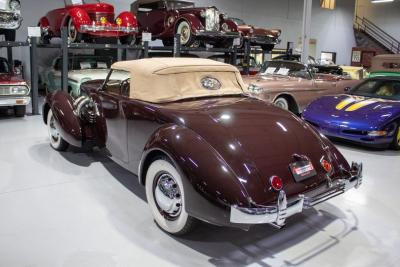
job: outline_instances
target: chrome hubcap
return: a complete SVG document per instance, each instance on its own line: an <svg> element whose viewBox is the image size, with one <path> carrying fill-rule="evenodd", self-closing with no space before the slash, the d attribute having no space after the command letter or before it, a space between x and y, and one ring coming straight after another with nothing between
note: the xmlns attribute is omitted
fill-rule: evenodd
<svg viewBox="0 0 400 267"><path fill-rule="evenodd" d="M180 35L181 33L181 42L182 44L186 44L189 40L190 36L190 29L185 25L186 26L182 27L181 31Z"/></svg>
<svg viewBox="0 0 400 267"><path fill-rule="evenodd" d="M182 201L181 192L179 186L173 177L169 173L165 173L160 175L155 186L154 192L156 203L159 208L160 212L168 219L173 219L177 218L180 214L182 209Z"/></svg>
<svg viewBox="0 0 400 267"><path fill-rule="evenodd" d="M275 102L275 106L276 106L283 109L288 110L288 107L285 102L281 101L280 102L279 100Z"/></svg>
<svg viewBox="0 0 400 267"><path fill-rule="evenodd" d="M57 129L55 125L55 122L54 117L51 117L51 119L49 123L50 129L50 135L51 135L50 137L55 141L57 141L58 140L60 135L58 130Z"/></svg>
<svg viewBox="0 0 400 267"><path fill-rule="evenodd" d="M400 144L400 127L397 132L397 142L399 146Z"/></svg>
<svg viewBox="0 0 400 267"><path fill-rule="evenodd" d="M72 21L72 19L69 23L69 35L72 40L75 40L76 36L76 29Z"/></svg>

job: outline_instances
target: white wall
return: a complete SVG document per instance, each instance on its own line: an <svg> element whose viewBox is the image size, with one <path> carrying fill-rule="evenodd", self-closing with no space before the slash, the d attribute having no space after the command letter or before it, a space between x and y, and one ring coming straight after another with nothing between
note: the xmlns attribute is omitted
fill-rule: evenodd
<svg viewBox="0 0 400 267"><path fill-rule="evenodd" d="M365 17L370 20L395 38L400 41L400 2L398 1L387 3L372 4L370 0L357 0L357 14L361 17Z"/></svg>
<svg viewBox="0 0 400 267"><path fill-rule="evenodd" d="M298 43L301 33L303 1L298 0L195 0L197 6L202 6L214 5L231 16L243 18L247 22L261 27L278 28L282 29L282 42L280 47L285 48L288 41ZM313 0L313 7L312 30L312 38L317 40L317 56L323 51L337 52L337 63L342 64L350 64L351 49L355 44L354 36L352 28L352 24L354 12L355 0L337 0L337 6L336 10L324 10L319 7L319 0ZM52 9L63 6L63 0L21 0L22 4L22 14L24 18L23 26L17 33L17 40L25 40L27 35L27 26L33 26L37 25L39 18ZM105 0L114 5L117 13L130 8L130 3L134 0ZM16 59L23 59L24 62L29 62L29 51L25 48L15 48L14 53ZM48 61L58 53L56 50L47 53Z"/></svg>

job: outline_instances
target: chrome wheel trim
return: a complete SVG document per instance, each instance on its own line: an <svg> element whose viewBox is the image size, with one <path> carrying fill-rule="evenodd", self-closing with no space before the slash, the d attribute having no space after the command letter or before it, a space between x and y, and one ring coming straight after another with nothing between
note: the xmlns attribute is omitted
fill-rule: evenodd
<svg viewBox="0 0 400 267"><path fill-rule="evenodd" d="M185 21L184 21L180 23L178 27L177 33L180 34L181 38L181 45L186 45L190 40L191 36L191 32L189 24Z"/></svg>
<svg viewBox="0 0 400 267"><path fill-rule="evenodd" d="M51 110L50 110L48 114L47 127L48 125L48 132L51 146L55 147L53 148L57 148L60 146L61 140L60 133L57 128L56 126L54 117Z"/></svg>
<svg viewBox="0 0 400 267"><path fill-rule="evenodd" d="M397 143L400 147L400 125L397 131Z"/></svg>
<svg viewBox="0 0 400 267"><path fill-rule="evenodd" d="M161 173L155 181L154 192L154 197L156 201L157 206L160 212L165 218L169 220L173 220L179 216L182 210L182 202L181 191L177 182L171 174L167 173Z"/></svg>
<svg viewBox="0 0 400 267"><path fill-rule="evenodd" d="M73 22L72 18L71 18L68 23L68 33L71 43L75 42L77 35L77 31Z"/></svg>
<svg viewBox="0 0 400 267"><path fill-rule="evenodd" d="M287 101L285 101L287 100L283 98L279 98L275 100L274 105L285 110L289 110L289 105Z"/></svg>

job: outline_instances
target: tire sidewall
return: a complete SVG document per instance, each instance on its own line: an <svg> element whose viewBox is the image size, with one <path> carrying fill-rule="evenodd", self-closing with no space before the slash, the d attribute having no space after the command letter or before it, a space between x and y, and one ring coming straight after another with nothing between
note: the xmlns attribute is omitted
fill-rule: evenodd
<svg viewBox="0 0 400 267"><path fill-rule="evenodd" d="M51 109L50 109L47 116L47 126L48 134L50 141L50 145L56 150L60 150L62 145L62 139L60 135L58 139L56 142L53 138L51 134L51 129L50 122L53 117L53 114Z"/></svg>
<svg viewBox="0 0 400 267"><path fill-rule="evenodd" d="M181 32L185 25L186 26L187 26L189 30L189 38L188 38L186 43L183 43L181 38L181 45L186 46L190 46L192 42L193 36L191 30L190 24L186 21L184 20L180 22L179 23L177 27L176 33L181 35L182 36Z"/></svg>
<svg viewBox="0 0 400 267"><path fill-rule="evenodd" d="M278 97L274 102L274 105L285 110L289 110L289 103L286 99L282 97ZM282 103L283 106L286 106L284 107L283 107L279 105L278 104L278 103Z"/></svg>
<svg viewBox="0 0 400 267"><path fill-rule="evenodd" d="M163 230L171 234L176 234L182 231L185 227L188 221L189 216L185 209L185 192L181 175L179 173L175 167L169 162L163 159L158 159L151 163L147 171L146 176L146 183L145 185L147 201L156 222ZM165 219L159 211L156 203L154 191L154 184L160 172L167 172L173 176L180 189L182 201L182 207L180 215L176 219L172 221Z"/></svg>
<svg viewBox="0 0 400 267"><path fill-rule="evenodd" d="M398 140L398 136L400 132L400 121L398 124L397 122L396 130L394 134L392 145L392 148L395 150L400 150L400 145Z"/></svg>

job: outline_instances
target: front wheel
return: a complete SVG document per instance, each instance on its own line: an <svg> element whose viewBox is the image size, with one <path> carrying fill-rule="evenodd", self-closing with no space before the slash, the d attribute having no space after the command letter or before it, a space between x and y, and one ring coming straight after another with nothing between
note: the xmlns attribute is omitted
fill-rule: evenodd
<svg viewBox="0 0 400 267"><path fill-rule="evenodd" d="M393 141L391 147L395 150L400 150L400 124L399 126L398 124L397 129L394 135Z"/></svg>
<svg viewBox="0 0 400 267"><path fill-rule="evenodd" d="M123 45L131 45L135 44L136 40L135 36L133 35L124 35L126 36L122 36L118 39L120 39L120 43Z"/></svg>
<svg viewBox="0 0 400 267"><path fill-rule="evenodd" d="M50 139L50 143L51 147L58 151L66 151L69 145L61 136L59 131L57 128L53 114L51 108L48 113L47 119L47 123L48 133Z"/></svg>
<svg viewBox="0 0 400 267"><path fill-rule="evenodd" d="M72 18L70 18L68 22L68 36L69 38L71 43L80 43L82 39L82 35L76 28Z"/></svg>
<svg viewBox="0 0 400 267"><path fill-rule="evenodd" d="M282 97L277 98L274 102L274 105L285 110L289 110L289 105L288 101L284 98Z"/></svg>
<svg viewBox="0 0 400 267"><path fill-rule="evenodd" d="M157 159L150 165L146 175L146 194L148 203L156 222L162 230L174 235L184 235L192 230L196 220L185 211L184 203L185 195L182 178L174 166L170 162L165 159Z"/></svg>
<svg viewBox="0 0 400 267"><path fill-rule="evenodd" d="M14 30L4 30L5 40L10 42L14 42L16 38L16 31Z"/></svg>
<svg viewBox="0 0 400 267"><path fill-rule="evenodd" d="M194 40L194 38L191 31L191 28L188 22L187 21L183 21L179 23L179 24L176 31L177 34L180 34L181 40L181 45L184 46L189 47L193 44Z"/></svg>
<svg viewBox="0 0 400 267"><path fill-rule="evenodd" d="M14 113L16 117L24 117L26 113L26 106L14 106Z"/></svg>

